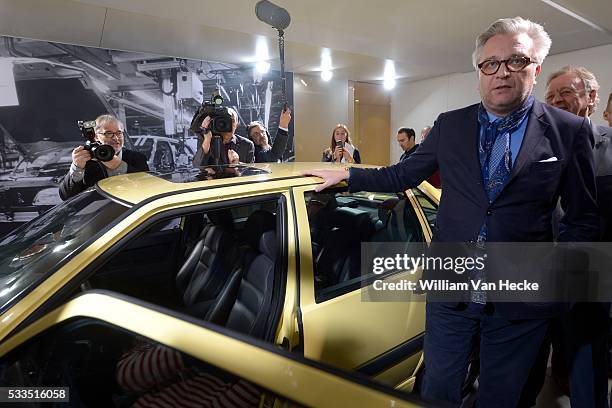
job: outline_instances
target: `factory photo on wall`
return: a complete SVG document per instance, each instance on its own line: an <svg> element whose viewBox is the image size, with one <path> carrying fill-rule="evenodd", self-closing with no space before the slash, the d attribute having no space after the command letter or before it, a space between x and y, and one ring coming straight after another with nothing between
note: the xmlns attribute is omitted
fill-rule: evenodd
<svg viewBox="0 0 612 408"><path fill-rule="evenodd" d="M146 154L150 170L161 174L192 170L192 159L197 149L198 139L189 129L192 117L204 101L210 100L215 89L224 98L224 106L235 108L240 122L236 133L245 137L246 125L256 119L266 124L271 135L275 135L284 104L280 72L272 70L265 74L256 73L252 64L237 65L229 63L185 59L156 55L79 46L3 36L0 42L0 236L35 217L59 203L58 184L70 168L72 150L84 141L76 121L89 121L104 113L115 114L125 125L125 147ZM289 129L289 142L281 160L294 160L293 125ZM286 73L288 106L293 106L292 73Z"/></svg>

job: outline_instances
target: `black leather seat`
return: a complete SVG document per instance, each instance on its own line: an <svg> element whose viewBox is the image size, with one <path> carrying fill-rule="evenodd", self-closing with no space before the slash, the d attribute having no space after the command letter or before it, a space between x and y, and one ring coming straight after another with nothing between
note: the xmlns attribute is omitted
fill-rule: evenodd
<svg viewBox="0 0 612 408"><path fill-rule="evenodd" d="M275 266L278 248L275 230L275 218L271 213L264 211L256 211L249 218L245 226L245 233L250 249L243 256L244 267L233 272L231 278L225 286L213 308L206 314L206 320L258 338L263 338L272 307L272 302Z"/></svg>
<svg viewBox="0 0 612 408"><path fill-rule="evenodd" d="M361 242L368 242L376 229L374 220L366 213L350 208L342 207L335 210L334 214L330 218L330 222L333 228L329 234L324 246L315 262L315 283L319 289L325 288L360 276L361 272Z"/></svg>
<svg viewBox="0 0 612 408"><path fill-rule="evenodd" d="M210 214L207 215L212 222L206 224L175 278L176 284L186 308L194 313L201 312L207 308L207 302L214 300L230 277L234 267L235 261L238 256L238 249L233 235L229 229L229 225L227 220L228 214L217 211L214 216ZM228 213L231 219L230 210L222 210Z"/></svg>

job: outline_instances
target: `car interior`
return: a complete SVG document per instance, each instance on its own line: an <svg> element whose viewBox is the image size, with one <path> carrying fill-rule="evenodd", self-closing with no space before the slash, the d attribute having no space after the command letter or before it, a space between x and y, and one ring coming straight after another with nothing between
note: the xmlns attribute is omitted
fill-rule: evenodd
<svg viewBox="0 0 612 408"><path fill-rule="evenodd" d="M311 238L315 277L315 296L318 303L358 288L363 279L361 268L361 243L381 243L398 242L407 243L424 241L423 231L413 208L407 200L394 196L382 196L376 197L366 194L351 194L341 191L336 192L310 193L305 194L311 230Z"/></svg>
<svg viewBox="0 0 612 408"><path fill-rule="evenodd" d="M274 286L281 282L283 275L277 229L279 224L279 201L270 201L194 213L158 222L131 240L90 276L87 281L87 289L103 289L129 295L260 339L271 340L274 332Z"/></svg>
<svg viewBox="0 0 612 408"><path fill-rule="evenodd" d="M238 376L131 332L99 320L88 318L80 318L67 321L36 336L5 356L0 366L2 370L0 385L11 387L67 387L69 402L52 404L28 402L29 407L49 406L90 407L171 406L204 406L202 402L221 401L222 406L258 407L263 390ZM231 403L239 397L240 404L227 404L228 397Z"/></svg>

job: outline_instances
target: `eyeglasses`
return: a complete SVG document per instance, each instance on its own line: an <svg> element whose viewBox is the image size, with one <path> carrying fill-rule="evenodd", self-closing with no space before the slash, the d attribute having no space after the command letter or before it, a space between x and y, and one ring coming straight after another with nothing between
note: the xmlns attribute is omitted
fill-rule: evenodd
<svg viewBox="0 0 612 408"><path fill-rule="evenodd" d="M536 61L532 60L528 57L515 56L505 60L486 60L477 65L483 74L488 75L493 75L497 73L502 63L504 63L506 67L509 72L517 72L522 70L526 67L532 63L536 63Z"/></svg>
<svg viewBox="0 0 612 408"><path fill-rule="evenodd" d="M112 139L110 138L115 137L118 139L122 138L124 136L124 132L120 130L116 132L108 131L106 131L102 133L96 133L103 136L108 139Z"/></svg>
<svg viewBox="0 0 612 408"><path fill-rule="evenodd" d="M575 90L567 88L563 88L559 90L550 90L545 96L545 102L550 103L555 99L555 95L559 95L562 99L569 98L576 95L581 95L579 94L583 93L578 90Z"/></svg>

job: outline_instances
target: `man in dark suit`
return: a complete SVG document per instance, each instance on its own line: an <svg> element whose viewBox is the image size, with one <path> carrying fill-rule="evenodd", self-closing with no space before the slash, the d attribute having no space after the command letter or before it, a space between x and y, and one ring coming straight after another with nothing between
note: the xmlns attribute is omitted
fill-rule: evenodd
<svg viewBox="0 0 612 408"><path fill-rule="evenodd" d="M405 127L403 127L398 130L397 135L397 141L399 145L402 149L403 153L400 158L400 162L405 161L417 149L419 145L415 141L415 137L416 138L414 129Z"/></svg>
<svg viewBox="0 0 612 408"><path fill-rule="evenodd" d="M221 138L219 157L219 163L215 163L213 135L209 128L211 117L205 117L201 125L202 133L199 137L199 142L198 149L193 159L193 166L208 166L218 164L226 164L253 163L255 159L254 154L254 146L253 142L246 138L235 134L238 124L238 115L234 109L227 108L232 118L232 132L222 133Z"/></svg>
<svg viewBox="0 0 612 408"><path fill-rule="evenodd" d="M608 345L610 303L575 303L571 311L551 324L551 338L553 347L552 366L553 375L565 390L569 390L572 406L579 407L608 407L607 398ZM547 81L545 100L548 104L586 119L591 127L597 190L597 198L601 223L601 240L612 242L612 150L609 146L612 129L606 126L597 125L589 119L597 107L599 85L594 75L584 67L576 66L565 66L550 75ZM546 344L540 359L543 366L548 359L549 345ZM540 367L540 376L545 371ZM541 384L542 380L538 378L537 383Z"/></svg>
<svg viewBox="0 0 612 408"><path fill-rule="evenodd" d="M147 159L143 154L123 148L125 135L123 123L111 115L102 115L95 119L95 138L100 144L112 146L115 151L115 156L109 161L104 162L93 159L89 151L84 149L84 146L79 146L73 150L71 167L67 175L65 175L59 186L59 195L63 201L79 193L105 178L121 174L144 171L149 171Z"/></svg>
<svg viewBox="0 0 612 408"><path fill-rule="evenodd" d="M440 114L428 136L406 161L390 167L378 169L323 170L310 173L326 180L317 191L347 180L351 191L400 191L417 186L438 168L442 182L442 195L432 240L439 242L473 242L477 247L486 242L553 241L552 214L559 196L567 209L562 221L565 227L559 237L559 241L592 241L598 234L598 227L593 160L590 145L591 129L587 121L534 100L531 95L535 81L550 47L550 38L539 24L518 17L496 21L477 38L472 61L478 72L482 103ZM558 314L563 305L552 303L490 303L482 291L472 291L468 302L428 303L426 311L425 356L425 375L421 389L423 398L448 402L458 406L461 402L461 390L471 354L480 339L480 373L478 395L478 407L517 407L523 386L543 342L550 318Z"/></svg>

